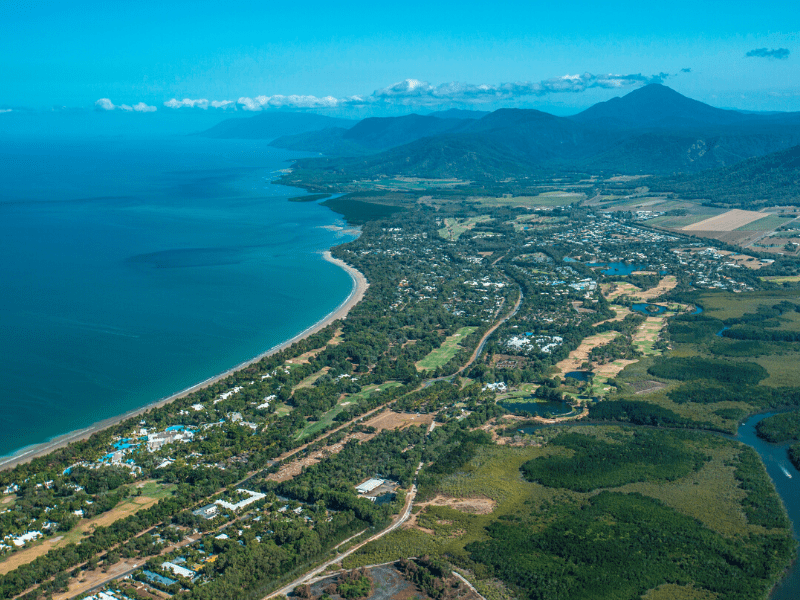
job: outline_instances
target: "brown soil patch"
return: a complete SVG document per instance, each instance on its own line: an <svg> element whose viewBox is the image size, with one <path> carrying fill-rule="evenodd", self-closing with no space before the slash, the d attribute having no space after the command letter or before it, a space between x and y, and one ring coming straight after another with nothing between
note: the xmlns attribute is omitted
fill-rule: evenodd
<svg viewBox="0 0 800 600"><path fill-rule="evenodd" d="M465 513L483 515L490 514L495 509L497 502L489 498L482 497L470 498L456 498L440 495L427 502L418 504L421 506L431 505L436 506L445 506Z"/></svg>
<svg viewBox="0 0 800 600"><path fill-rule="evenodd" d="M8 496L3 499L1 503L3 504L7 504L13 501L16 497L17 496Z"/></svg>
<svg viewBox="0 0 800 600"><path fill-rule="evenodd" d="M733 231L743 226L769 215L759 212L734 209L696 223L683 227L682 231L721 231L728 232Z"/></svg>
<svg viewBox="0 0 800 600"><path fill-rule="evenodd" d="M570 353L569 357L556 364L556 367L563 373L579 370L582 364L588 360L591 350L602 345L607 343L619 335L618 332L611 331L587 337L583 340L578 348Z"/></svg>
<svg viewBox="0 0 800 600"><path fill-rule="evenodd" d="M621 321L628 315L632 313L627 307L617 306L610 307L616 312L615 316L609 319L604 320L594 324L593 326L596 327L604 323L610 322Z"/></svg>
<svg viewBox="0 0 800 600"><path fill-rule="evenodd" d="M661 279L661 280L657 286L648 290L640 292L636 295L644 301L649 301L654 299L675 288L677 284L677 278L673 275L668 275Z"/></svg>
<svg viewBox="0 0 800 600"><path fill-rule="evenodd" d="M386 411L362 423L367 426L374 427L379 431L384 430L402 429L414 425L429 425L434 421L434 414L398 413L391 411Z"/></svg>

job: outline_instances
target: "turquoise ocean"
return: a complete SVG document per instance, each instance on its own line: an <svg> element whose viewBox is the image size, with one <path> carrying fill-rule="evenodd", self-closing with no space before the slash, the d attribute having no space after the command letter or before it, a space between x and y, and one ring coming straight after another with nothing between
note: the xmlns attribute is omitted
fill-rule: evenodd
<svg viewBox="0 0 800 600"><path fill-rule="evenodd" d="M351 239L338 215L317 204L286 201L304 192L269 183L298 154L270 148L263 141L219 140L182 136L169 137L8 135L0 134L0 456L146 405L209 378L259 354L303 331L338 307L352 290L351 276L323 259L320 252Z"/></svg>

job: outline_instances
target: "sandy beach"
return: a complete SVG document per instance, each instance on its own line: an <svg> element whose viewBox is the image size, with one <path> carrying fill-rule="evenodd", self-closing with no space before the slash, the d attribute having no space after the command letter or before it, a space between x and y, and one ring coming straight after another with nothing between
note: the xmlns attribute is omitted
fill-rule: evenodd
<svg viewBox="0 0 800 600"><path fill-rule="evenodd" d="M174 394L135 410L100 421L86 428L70 432L43 443L27 447L10 456L0 459L0 470L7 470L76 441L86 439L97 432L117 424L129 418L143 414L153 408L160 407L215 383L244 368L282 350L303 339L321 330L334 321L344 318L348 313L363 297L369 284L363 274L344 262L333 257L329 250L322 253L325 260L339 266L352 277L353 287L348 297L333 311L307 329L255 357L221 373Z"/></svg>

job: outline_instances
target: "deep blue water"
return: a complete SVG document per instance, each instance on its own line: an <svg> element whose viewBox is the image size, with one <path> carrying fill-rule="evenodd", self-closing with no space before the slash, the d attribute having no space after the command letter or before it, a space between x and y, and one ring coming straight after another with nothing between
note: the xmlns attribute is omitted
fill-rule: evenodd
<svg viewBox="0 0 800 600"><path fill-rule="evenodd" d="M648 316L661 314L667 311L666 307L659 305L650 304L644 303L637 303L632 305L632 310L639 312ZM656 307L656 310L650 311L647 307Z"/></svg>
<svg viewBox="0 0 800 600"><path fill-rule="evenodd" d="M320 251L352 238L322 227L343 224L337 215L315 203L293 203L286 200L302 191L269 184L275 170L287 167L286 160L300 155L267 147L265 142L178 137L160 139L12 137L0 134L0 456L149 403L208 378L258 354L295 335L331 312L347 297L353 284L348 274L322 259Z"/></svg>
<svg viewBox="0 0 800 600"><path fill-rule="evenodd" d="M593 373L590 371L574 371L565 373L565 377L574 379L580 381L588 381L590 376Z"/></svg>
<svg viewBox="0 0 800 600"><path fill-rule="evenodd" d="M623 276L632 274L635 271L644 271L648 270L648 265L632 263L629 264L621 262L612 262L610 263L588 263L588 266L593 267L604 267L602 272L607 275L616 275Z"/></svg>

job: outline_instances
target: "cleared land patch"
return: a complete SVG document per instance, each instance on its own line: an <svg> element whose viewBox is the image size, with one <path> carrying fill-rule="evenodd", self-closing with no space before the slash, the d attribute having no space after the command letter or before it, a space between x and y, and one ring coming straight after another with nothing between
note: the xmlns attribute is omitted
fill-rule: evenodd
<svg viewBox="0 0 800 600"><path fill-rule="evenodd" d="M733 231L765 217L765 213L734 209L721 214L684 227L682 230L687 231Z"/></svg>
<svg viewBox="0 0 800 600"><path fill-rule="evenodd" d="M459 343L477 329L476 327L463 327L452 335L447 337L440 347L432 351L422 359L415 364L418 371L434 370L448 363L462 347Z"/></svg>

